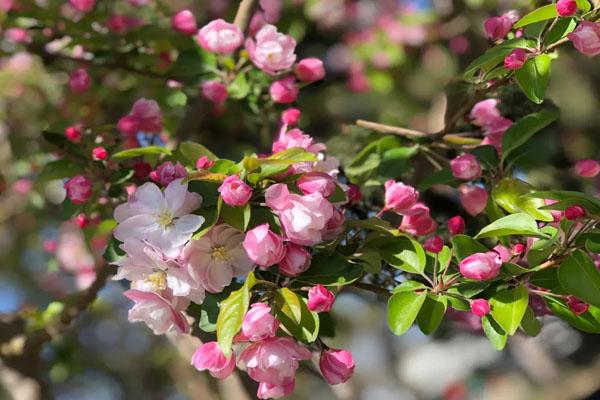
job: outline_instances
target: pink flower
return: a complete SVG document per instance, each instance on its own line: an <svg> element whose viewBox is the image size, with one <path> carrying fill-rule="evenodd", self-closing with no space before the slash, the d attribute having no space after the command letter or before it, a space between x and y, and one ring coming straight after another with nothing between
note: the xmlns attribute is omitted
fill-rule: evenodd
<svg viewBox="0 0 600 400"><path fill-rule="evenodd" d="M314 245L322 241L324 235L328 228L328 222L334 215L334 209L330 202L320 193L316 192L303 196L295 194L291 194L286 184L275 184L267 189L265 196L267 206L274 210L278 216L283 229L288 240L301 245L310 246Z"/></svg>
<svg viewBox="0 0 600 400"><path fill-rule="evenodd" d="M7 12L11 10L15 5L16 0L0 0L0 11Z"/></svg>
<svg viewBox="0 0 600 400"><path fill-rule="evenodd" d="M295 383L293 380L291 383L282 386L278 385L274 385L264 382L260 382L258 387L257 396L258 399L276 399L288 396L294 391Z"/></svg>
<svg viewBox="0 0 600 400"><path fill-rule="evenodd" d="M227 205L234 206L243 206L247 204L251 198L253 193L251 187L244 182L236 175L231 175L226 178L218 189L222 199Z"/></svg>
<svg viewBox="0 0 600 400"><path fill-rule="evenodd" d="M281 122L284 124L289 126L293 126L297 125L300 118L301 114L300 110L296 108L290 108L282 112L281 117Z"/></svg>
<svg viewBox="0 0 600 400"><path fill-rule="evenodd" d="M106 21L106 27L111 31L117 34L121 34L122 35L128 33L132 29L142 25L143 21L137 18L123 15L111 15Z"/></svg>
<svg viewBox="0 0 600 400"><path fill-rule="evenodd" d="M587 214L584 208L580 206L574 205L575 206L570 206L565 209L564 214L567 220L575 220L583 217Z"/></svg>
<svg viewBox="0 0 600 400"><path fill-rule="evenodd" d="M355 366L353 358L351 353L345 350L337 349L327 349L322 352L320 357L319 364L320 370L327 382L331 385L336 385L347 381L353 374Z"/></svg>
<svg viewBox="0 0 600 400"><path fill-rule="evenodd" d="M337 238L344 230L345 215L344 214L343 209L333 208L333 213L332 217L328 220L324 232L323 230L322 239L325 240L333 240Z"/></svg>
<svg viewBox="0 0 600 400"><path fill-rule="evenodd" d="M144 179L149 176L149 175L152 171L152 167L149 163L143 162L139 162L135 164L134 165L134 176L139 179Z"/></svg>
<svg viewBox="0 0 600 400"><path fill-rule="evenodd" d="M14 43L28 43L31 41L31 37L26 29L13 27L5 30L4 34L4 38L8 41Z"/></svg>
<svg viewBox="0 0 600 400"><path fill-rule="evenodd" d="M299 90L295 82L295 77L287 77L280 80L278 80L272 83L269 89L269 92L271 97L275 103L288 104L294 102L298 96Z"/></svg>
<svg viewBox="0 0 600 400"><path fill-rule="evenodd" d="M235 355L231 354L229 358L225 357L218 344L219 343L213 341L202 344L194 353L191 360L191 364L199 371L204 371L208 370L211 376L218 379L225 379L232 373L235 367Z"/></svg>
<svg viewBox="0 0 600 400"><path fill-rule="evenodd" d="M469 116L474 124L480 126L484 126L501 117L500 112L497 107L499 101L496 99L486 99L475 104L472 109Z"/></svg>
<svg viewBox="0 0 600 400"><path fill-rule="evenodd" d="M306 271L310 265L311 259L310 253L303 247L293 243L287 243L285 246L286 249L285 256L279 263L279 272L287 276L294 277Z"/></svg>
<svg viewBox="0 0 600 400"><path fill-rule="evenodd" d="M285 386L293 383L295 379L295 373L299 366L298 361L311 359L311 352L298 344L290 337L271 337L252 344L243 351L240 356L240 361L246 368L248 375L255 381L272 385L281 386Z"/></svg>
<svg viewBox="0 0 600 400"><path fill-rule="evenodd" d="M82 134L80 129L78 127L74 126L70 126L66 128L64 132L66 137L71 141L75 143L79 142Z"/></svg>
<svg viewBox="0 0 600 400"><path fill-rule="evenodd" d="M467 153L463 153L452 160L450 164L453 176L459 179L466 180L472 180L480 177L482 172L480 164L474 155Z"/></svg>
<svg viewBox="0 0 600 400"><path fill-rule="evenodd" d="M577 315L580 315L588 311L590 305L582 301L576 297L574 296L568 296L567 300L567 304L570 310Z"/></svg>
<svg viewBox="0 0 600 400"><path fill-rule="evenodd" d="M317 81L323 79L325 75L325 71L323 63L320 59L316 58L306 58L299 61L294 68L294 72L297 78L301 81L308 82L312 82Z"/></svg>
<svg viewBox="0 0 600 400"><path fill-rule="evenodd" d="M522 243L518 243L512 246L512 254L516 256L518 256L524 253L526 248L526 246Z"/></svg>
<svg viewBox="0 0 600 400"><path fill-rule="evenodd" d="M427 235L433 232L437 229L437 222L431 218L429 208L422 203L417 203L410 209L410 214L404 215L399 230L403 231L415 236Z"/></svg>
<svg viewBox="0 0 600 400"><path fill-rule="evenodd" d="M285 249L282 238L278 235L269 230L269 226L267 223L260 225L247 232L243 242L243 246L248 256L253 262L262 267L269 267L281 261L285 255Z"/></svg>
<svg viewBox="0 0 600 400"><path fill-rule="evenodd" d="M500 259L503 263L508 262L512 258L513 254L511 249L500 244L497 244L492 250L499 255Z"/></svg>
<svg viewBox="0 0 600 400"><path fill-rule="evenodd" d="M150 178L154 181L158 183L162 186L166 186L174 180L187 177L187 172L184 166L177 162L177 164L173 164L171 161L167 161L158 166L156 170L150 173Z"/></svg>
<svg viewBox="0 0 600 400"><path fill-rule="evenodd" d="M104 160L107 158L108 154L107 150L103 147L99 146L92 149L92 158L97 161Z"/></svg>
<svg viewBox="0 0 600 400"><path fill-rule="evenodd" d="M588 21L582 21L574 31L568 34L568 37L578 51L587 56L592 57L600 54L600 23L596 23Z"/></svg>
<svg viewBox="0 0 600 400"><path fill-rule="evenodd" d="M465 230L465 223L464 219L460 216L457 215L449 219L448 218L447 225L449 233L453 236L455 235L462 234Z"/></svg>
<svg viewBox="0 0 600 400"><path fill-rule="evenodd" d="M146 133L159 133L162 129L162 115L159 107L156 101L143 98L141 98L134 103L130 112L127 116L121 118L118 123L117 128L123 135L134 135L139 131Z"/></svg>
<svg viewBox="0 0 600 400"><path fill-rule="evenodd" d="M210 52L222 54L231 54L242 44L244 37L240 29L235 25L227 22L222 19L216 19L206 25L198 31L197 39L201 47Z"/></svg>
<svg viewBox="0 0 600 400"><path fill-rule="evenodd" d="M215 161L210 160L207 156L202 156L197 160L195 165L197 169L201 170L205 169L209 169L214 166L215 162Z"/></svg>
<svg viewBox="0 0 600 400"><path fill-rule="evenodd" d="M244 233L225 224L221 224L213 227L204 235L198 239L190 241L183 249L181 256L181 262L195 282L211 293L218 293L231 283L233 277L245 277L254 267L241 244L244 237Z"/></svg>
<svg viewBox="0 0 600 400"><path fill-rule="evenodd" d="M436 235L429 238L424 242L423 247L426 251L437 254L438 253L443 249L444 243L443 239L439 236Z"/></svg>
<svg viewBox="0 0 600 400"><path fill-rule="evenodd" d="M69 179L64 185L65 190L66 188L67 196L73 204L83 204L91 197L92 193L92 181L85 177L81 175L77 175Z"/></svg>
<svg viewBox="0 0 600 400"><path fill-rule="evenodd" d="M597 176L600 172L600 163L592 159L585 159L577 161L574 168L575 173L581 177L590 178Z"/></svg>
<svg viewBox="0 0 600 400"><path fill-rule="evenodd" d="M312 137L304 133L299 129L295 128L288 131L282 130L277 141L274 142L272 146L272 152L275 153L289 149L289 148L298 147L302 148L310 152L317 153L326 149L325 145L321 143L315 143Z"/></svg>
<svg viewBox="0 0 600 400"><path fill-rule="evenodd" d="M198 30L198 29L195 17L190 10L185 9L180 11L173 16L171 20L171 25L173 29L177 31L190 36L195 34Z"/></svg>
<svg viewBox="0 0 600 400"><path fill-rule="evenodd" d="M304 174L298 179L296 183L299 189L305 194L309 194L317 192L321 193L324 197L328 197L333 194L336 188L334 180L330 175L322 172L309 172Z"/></svg>
<svg viewBox="0 0 600 400"><path fill-rule="evenodd" d="M525 63L527 59L527 52L523 49L514 49L510 54L505 57L504 62L504 67L509 70L518 70L522 68Z"/></svg>
<svg viewBox="0 0 600 400"><path fill-rule="evenodd" d="M86 69L84 68L79 68L72 72L69 78L69 84L70 90L74 93L82 93L86 91L90 88L91 84L91 79Z"/></svg>
<svg viewBox="0 0 600 400"><path fill-rule="evenodd" d="M410 215L412 211L412 207L417 203L420 194L413 187L400 182L396 182L390 179L385 184L385 204L384 208L387 210L392 210L400 214L406 215Z"/></svg>
<svg viewBox="0 0 600 400"><path fill-rule="evenodd" d="M279 327L279 322L271 313L271 309L266 303L254 303L244 317L242 325L242 332L245 337L251 341L256 342L270 337L274 337Z"/></svg>
<svg viewBox="0 0 600 400"><path fill-rule="evenodd" d="M476 299L471 301L470 305L471 309L471 312L479 317L482 317L486 315L490 312L490 305L488 301L486 299L480 298L481 299Z"/></svg>
<svg viewBox="0 0 600 400"><path fill-rule="evenodd" d="M331 291L327 289L321 284L316 284L318 285L312 287L308 292L308 299L307 306L310 311L317 312L329 312L331 309L335 300L335 296Z"/></svg>
<svg viewBox="0 0 600 400"><path fill-rule="evenodd" d="M146 323L149 328L153 330L154 334L160 335L172 330L184 333L188 333L189 327L184 311L190 302L181 298L169 298L168 293L164 296L154 293L132 289L124 292L126 297L135 302L134 306L128 311L128 321L133 322L140 321Z"/></svg>
<svg viewBox="0 0 600 400"><path fill-rule="evenodd" d="M488 195L487 191L483 188L478 186L465 184L462 184L458 187L460 200L462 205L469 215L474 216L480 214L486 208L488 200Z"/></svg>
<svg viewBox="0 0 600 400"><path fill-rule="evenodd" d="M12 184L12 191L17 194L24 195L28 194L31 190L33 188L33 184L32 180L26 178L22 178L17 180Z"/></svg>
<svg viewBox="0 0 600 400"><path fill-rule="evenodd" d="M226 86L222 83L218 81L204 81L201 87L203 96L215 104L219 105L225 102L228 98L228 94Z"/></svg>
<svg viewBox="0 0 600 400"><path fill-rule="evenodd" d="M43 242L43 248L45 252L51 254L55 253L58 247L58 243L56 240L52 239L48 239Z"/></svg>
<svg viewBox="0 0 600 400"><path fill-rule="evenodd" d="M515 11L511 11L499 16L495 16L487 19L484 24L485 33L488 38L494 41L504 39L509 32L512 28L513 24L518 20L518 16Z"/></svg>
<svg viewBox="0 0 600 400"><path fill-rule="evenodd" d="M296 56L295 52L296 42L292 37L278 32L275 26L267 24L260 29L255 37L256 41L248 39L245 44L249 54L250 58L257 67L269 74L274 75L278 72L290 68L296 60Z"/></svg>
<svg viewBox="0 0 600 400"><path fill-rule="evenodd" d="M81 12L86 13L90 11L94 8L95 4L95 0L69 0L69 2L77 11Z"/></svg>
<svg viewBox="0 0 600 400"><path fill-rule="evenodd" d="M495 252L487 252L485 253L476 253L464 258L459 264L460 273L467 278L475 280L487 280L492 279L497 276L502 265L501 257Z"/></svg>
<svg viewBox="0 0 600 400"><path fill-rule="evenodd" d="M568 17L574 15L577 11L578 8L577 3L575 0L558 0L556 4L556 8L559 15L563 17Z"/></svg>

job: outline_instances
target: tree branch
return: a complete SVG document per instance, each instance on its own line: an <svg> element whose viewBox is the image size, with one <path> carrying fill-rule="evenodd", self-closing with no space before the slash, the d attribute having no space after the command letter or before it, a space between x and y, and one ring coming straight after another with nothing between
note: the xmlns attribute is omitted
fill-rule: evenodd
<svg viewBox="0 0 600 400"><path fill-rule="evenodd" d="M242 32L245 32L250 20L251 14L254 7L255 0L241 0L233 22Z"/></svg>

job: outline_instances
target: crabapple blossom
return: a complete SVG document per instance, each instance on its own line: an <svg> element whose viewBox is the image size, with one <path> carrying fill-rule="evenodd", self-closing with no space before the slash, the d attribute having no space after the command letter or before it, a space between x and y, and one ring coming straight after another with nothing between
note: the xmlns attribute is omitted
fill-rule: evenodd
<svg viewBox="0 0 600 400"><path fill-rule="evenodd" d="M108 157L108 153L106 149L102 146L98 146L92 149L92 158L97 161L104 160Z"/></svg>
<svg viewBox="0 0 600 400"><path fill-rule="evenodd" d="M479 126L484 126L489 124L495 120L501 117L500 111L498 110L497 106L499 102L497 99L487 99L479 102L474 105L469 115L469 116L473 123Z"/></svg>
<svg viewBox="0 0 600 400"><path fill-rule="evenodd" d="M139 26L143 25L143 21L141 19L124 15L111 15L106 21L106 27L111 31L117 34L123 35L127 33L131 30Z"/></svg>
<svg viewBox="0 0 600 400"><path fill-rule="evenodd" d="M513 24L518 20L518 16L515 11L510 11L502 15L491 17L486 20L484 24L485 33L488 38L495 41L505 38L512 28Z"/></svg>
<svg viewBox="0 0 600 400"><path fill-rule="evenodd" d="M68 180L64 185L68 199L74 204L83 204L91 197L92 193L92 181L85 177L81 175L76 175Z"/></svg>
<svg viewBox="0 0 600 400"><path fill-rule="evenodd" d="M320 370L327 382L331 385L336 385L347 381L353 375L355 364L351 353L348 351L340 349L327 349L322 352L320 357L319 364Z"/></svg>
<svg viewBox="0 0 600 400"><path fill-rule="evenodd" d="M460 216L457 215L449 219L448 218L447 224L448 230L450 234L454 236L455 235L462 234L465 230L465 223L464 219Z"/></svg>
<svg viewBox="0 0 600 400"><path fill-rule="evenodd" d="M388 180L385 184L385 209L397 212L398 214L409 215L413 212L412 208L417 202L419 198L419 193L413 187L400 182L396 182L393 180Z"/></svg>
<svg viewBox="0 0 600 400"><path fill-rule="evenodd" d="M479 253L473 254L463 259L459 264L459 268L462 275L467 278L477 280L487 280L492 279L497 276L500 271L502 264L501 258L497 253L492 251L493 252Z"/></svg>
<svg viewBox="0 0 600 400"><path fill-rule="evenodd" d="M328 197L332 195L336 188L334 180L330 175L322 172L309 172L304 174L297 180L296 184L301 191L306 195L317 192L321 193L324 197Z"/></svg>
<svg viewBox="0 0 600 400"><path fill-rule="evenodd" d="M271 313L271 307L264 303L254 303L247 312L243 320L241 329L244 336L251 341L256 342L270 337L274 337L279 327L279 322Z"/></svg>
<svg viewBox="0 0 600 400"><path fill-rule="evenodd" d="M527 59L527 52L523 49L514 49L510 54L505 57L504 62L504 67L509 70L517 70L522 68L525 63Z"/></svg>
<svg viewBox="0 0 600 400"><path fill-rule="evenodd" d="M481 166L477 159L474 155L468 153L464 153L451 160L450 166L453 176L459 179L464 180L472 180L480 177L482 172L481 170Z"/></svg>
<svg viewBox="0 0 600 400"><path fill-rule="evenodd" d="M556 9L558 14L562 17L568 17L574 15L577 11L578 8L577 3L575 0L558 0L556 3Z"/></svg>
<svg viewBox="0 0 600 400"><path fill-rule="evenodd" d="M149 176L149 175L152 171L152 167L149 163L143 162L139 162L135 164L134 165L134 176L139 179L143 179Z"/></svg>
<svg viewBox="0 0 600 400"><path fill-rule="evenodd" d="M285 256L279 263L279 272L287 276L294 277L306 271L310 265L311 259L310 253L303 247L290 242L285 244Z"/></svg>
<svg viewBox="0 0 600 400"><path fill-rule="evenodd" d="M567 305L572 312L577 315L580 315L588 311L590 305L582 301L576 297L574 296L568 296L567 301Z"/></svg>
<svg viewBox="0 0 600 400"><path fill-rule="evenodd" d="M131 322L144 322L157 335L165 334L169 331L174 331L182 333L187 333L190 329L184 312L189 303L189 300L177 297L173 297L166 291L160 294L133 289L129 289L123 293L126 297L135 303L128 313L128 320Z"/></svg>
<svg viewBox="0 0 600 400"><path fill-rule="evenodd" d="M202 156L196 161L195 165L198 170L208 169L215 165L215 161L210 160L207 156Z"/></svg>
<svg viewBox="0 0 600 400"><path fill-rule="evenodd" d="M293 103L296 99L299 93L299 89L295 82L295 79L292 77L287 77L276 81L272 83L269 89L270 96L275 103L286 104Z"/></svg>
<svg viewBox="0 0 600 400"><path fill-rule="evenodd" d="M278 139L272 144L272 152L275 153L295 147L299 147L316 154L326 149L325 145L321 143L315 143L312 137L302 132L300 129L295 128L288 131L282 130Z"/></svg>
<svg viewBox="0 0 600 400"><path fill-rule="evenodd" d="M331 291L327 289L322 284L318 284L311 288L308 292L308 299L307 306L310 311L319 312L329 312L331 309L335 300L335 295Z"/></svg>
<svg viewBox="0 0 600 400"><path fill-rule="evenodd" d="M574 168L576 174L581 177L590 178L597 176L600 172L600 164L596 160L590 159L585 159L577 161Z"/></svg>
<svg viewBox="0 0 600 400"><path fill-rule="evenodd" d="M162 120L162 115L159 107L156 101L142 98L135 102L129 114L123 117L118 121L117 128L120 132L126 135L133 135L140 131L146 133L159 133L162 129L163 125Z"/></svg>
<svg viewBox="0 0 600 400"><path fill-rule="evenodd" d="M306 58L299 61L294 68L294 72L296 76L300 81L307 82L314 82L323 79L325 76L325 71L323 63L320 59L316 58Z"/></svg>
<svg viewBox="0 0 600 400"><path fill-rule="evenodd" d="M593 57L600 54L600 23L587 21L582 21L575 30L567 35L568 39L572 42L575 48L581 53L589 57Z"/></svg>
<svg viewBox="0 0 600 400"><path fill-rule="evenodd" d="M584 217L586 213L584 208L580 206L574 205L575 206L570 206L565 209L564 214L566 219L569 220L575 220Z"/></svg>
<svg viewBox="0 0 600 400"><path fill-rule="evenodd" d="M423 244L423 248L428 251L437 254L443 249L444 243L443 239L440 236L436 235L427 239Z"/></svg>
<svg viewBox="0 0 600 400"><path fill-rule="evenodd" d="M78 127L74 126L68 126L64 131L66 138L72 142L77 143L81 140L82 133L80 129Z"/></svg>
<svg viewBox="0 0 600 400"><path fill-rule="evenodd" d="M403 218L399 230L409 233L415 236L427 235L435 231L438 226L436 221L431 217L429 208L424 203L416 203L410 210L409 214L403 216Z"/></svg>
<svg viewBox="0 0 600 400"><path fill-rule="evenodd" d="M258 31L255 36L255 40L251 39L247 39L245 45L248 51L250 58L255 65L266 73L273 75L292 66L296 59L295 49L296 45L296 41L290 36L278 32L275 26L267 24Z"/></svg>
<svg viewBox="0 0 600 400"><path fill-rule="evenodd" d="M204 81L201 87L203 96L210 101L218 105L222 104L228 99L228 94L226 86L222 83L218 81Z"/></svg>
<svg viewBox="0 0 600 400"><path fill-rule="evenodd" d="M483 188L475 185L462 184L458 187L459 193L459 197L462 205L469 215L474 216L479 214L484 211L487 205L488 197L487 191Z"/></svg>
<svg viewBox="0 0 600 400"><path fill-rule="evenodd" d="M150 172L149 177L154 181L158 183L162 186L167 186L172 182L177 179L185 178L187 174L185 167L178 162L174 164L170 161L166 161L157 167L155 171Z"/></svg>
<svg viewBox="0 0 600 400"><path fill-rule="evenodd" d="M290 126L294 126L298 124L301 115L301 111L299 109L295 108L289 108L281 113L281 122L286 125Z"/></svg>
<svg viewBox="0 0 600 400"><path fill-rule="evenodd" d="M489 302L485 299L480 298L478 299L472 300L470 304L471 312L479 317L482 317L486 315L490 312L490 306Z"/></svg>
<svg viewBox="0 0 600 400"><path fill-rule="evenodd" d="M94 8L96 0L69 0L69 2L77 11L85 13L90 11Z"/></svg>
<svg viewBox="0 0 600 400"><path fill-rule="evenodd" d="M172 17L171 22L171 26L177 31L190 36L196 34L198 29L195 17L190 10L185 9L178 12Z"/></svg>
<svg viewBox="0 0 600 400"><path fill-rule="evenodd" d="M282 238L278 235L274 233L269 229L269 225L266 223L252 229L247 232L243 242L243 246L249 258L256 264L264 268L269 267L281 261L285 255L285 249Z"/></svg>
<svg viewBox="0 0 600 400"><path fill-rule="evenodd" d="M231 175L226 178L220 186L218 190L224 203L230 206L243 206L247 204L253 195L252 188L243 181L236 175Z"/></svg>
<svg viewBox="0 0 600 400"><path fill-rule="evenodd" d="M276 399L288 396L294 391L295 385L295 380L285 385L273 385L266 382L260 382L258 386L257 397L259 399Z"/></svg>
<svg viewBox="0 0 600 400"><path fill-rule="evenodd" d="M69 86L71 91L78 94L82 93L86 91L90 88L91 84L91 79L86 69L84 68L78 68L70 74L69 81Z"/></svg>
<svg viewBox="0 0 600 400"><path fill-rule="evenodd" d="M235 368L235 355L232 353L229 358L225 357L218 344L219 343L213 341L202 344L194 353L191 360L191 364L199 371L209 371L210 375L218 379L225 379L232 373Z"/></svg>
<svg viewBox="0 0 600 400"><path fill-rule="evenodd" d="M210 52L221 54L231 54L242 44L244 37L240 29L235 25L227 22L222 19L217 19L210 22L199 30L197 37L197 40L201 47Z"/></svg>

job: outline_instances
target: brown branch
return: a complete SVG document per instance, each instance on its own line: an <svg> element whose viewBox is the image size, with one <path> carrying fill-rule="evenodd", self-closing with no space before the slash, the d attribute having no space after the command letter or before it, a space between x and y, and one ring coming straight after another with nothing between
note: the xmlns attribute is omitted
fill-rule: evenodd
<svg viewBox="0 0 600 400"><path fill-rule="evenodd" d="M233 22L244 33L249 23L252 11L254 7L255 0L241 0Z"/></svg>
<svg viewBox="0 0 600 400"><path fill-rule="evenodd" d="M399 136L407 137L411 139L418 139L428 137L430 134L415 130L393 126L370 121L362 120L360 119L355 122L356 125L364 128L373 130L381 133L398 135Z"/></svg>
<svg viewBox="0 0 600 400"><path fill-rule="evenodd" d="M386 289L375 285L361 282L354 282L350 285L352 286L363 290L369 291L376 294L381 295L388 297L390 296L390 292Z"/></svg>

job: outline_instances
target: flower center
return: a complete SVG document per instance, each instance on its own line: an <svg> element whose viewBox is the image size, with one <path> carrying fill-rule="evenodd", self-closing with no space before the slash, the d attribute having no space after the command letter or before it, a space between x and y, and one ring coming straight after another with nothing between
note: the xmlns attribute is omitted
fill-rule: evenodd
<svg viewBox="0 0 600 400"><path fill-rule="evenodd" d="M166 228L171 225L174 219L174 217L172 213L167 209L165 209L155 216L157 224L164 228Z"/></svg>
<svg viewBox="0 0 600 400"><path fill-rule="evenodd" d="M166 289L167 285L166 276L167 276L165 271L161 270L160 270L151 274L146 278L145 282L151 285L154 290L156 291L160 291Z"/></svg>
<svg viewBox="0 0 600 400"><path fill-rule="evenodd" d="M226 261L228 258L228 252L226 247L221 245L216 245L211 247L211 258L214 260L222 261Z"/></svg>

